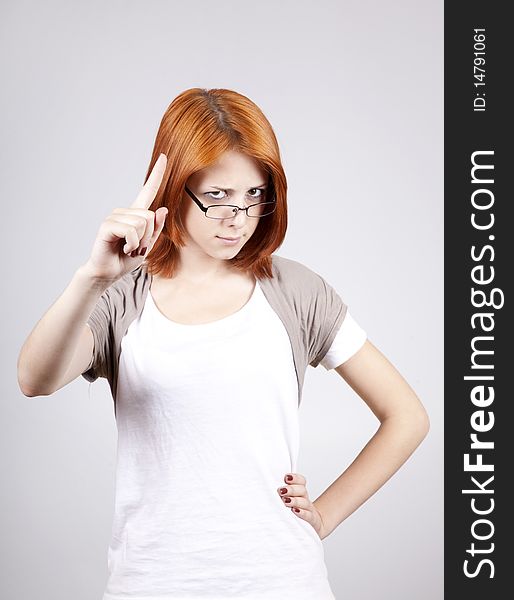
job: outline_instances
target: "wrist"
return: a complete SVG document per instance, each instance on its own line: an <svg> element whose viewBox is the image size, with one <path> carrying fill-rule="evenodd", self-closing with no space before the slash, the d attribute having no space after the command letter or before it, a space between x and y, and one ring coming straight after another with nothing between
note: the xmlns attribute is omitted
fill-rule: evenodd
<svg viewBox="0 0 514 600"><path fill-rule="evenodd" d="M83 287L88 291L95 292L100 295L117 280L111 278L107 278L99 276L92 271L87 263L85 263L78 268L75 272L73 279L77 281Z"/></svg>
<svg viewBox="0 0 514 600"><path fill-rule="evenodd" d="M322 540L328 536L333 530L328 527L325 522L323 515L316 504L314 500L313 505L319 516L320 521L320 525L318 533L320 540Z"/></svg>

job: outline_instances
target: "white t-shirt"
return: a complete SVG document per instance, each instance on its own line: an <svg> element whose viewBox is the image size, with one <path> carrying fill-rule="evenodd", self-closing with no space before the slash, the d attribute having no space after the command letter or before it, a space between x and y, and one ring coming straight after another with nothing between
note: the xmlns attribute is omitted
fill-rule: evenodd
<svg viewBox="0 0 514 600"><path fill-rule="evenodd" d="M284 600L335 600L328 581L322 542L312 526L287 507L277 493L287 473L296 472L299 446L298 387L290 342L285 326L267 301L257 280L252 297L237 313L207 324L187 325L171 321L159 311L149 290L141 315L130 324L121 346L116 417L118 432L115 511L108 555L109 578L103 600ZM348 313L330 349L321 364L328 370L344 362L362 346L367 336Z"/></svg>

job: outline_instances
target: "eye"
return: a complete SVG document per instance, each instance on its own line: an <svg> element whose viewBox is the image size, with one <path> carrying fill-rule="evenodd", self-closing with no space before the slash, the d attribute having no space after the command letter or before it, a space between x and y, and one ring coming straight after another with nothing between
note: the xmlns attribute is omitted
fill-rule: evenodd
<svg viewBox="0 0 514 600"><path fill-rule="evenodd" d="M265 189L259 188L252 188L250 191L254 190L260 193L257 195L252 195L252 198L260 198L264 195L265 191Z"/></svg>
<svg viewBox="0 0 514 600"><path fill-rule="evenodd" d="M224 200L228 199L228 197L225 190L215 190L217 191L206 192L204 195L209 197L210 199L217 200ZM248 192L256 192L253 194L249 194L252 199L261 199L265 193L265 189L261 188L251 188ZM217 194L221 194L223 192L224 196L214 195Z"/></svg>
<svg viewBox="0 0 514 600"><path fill-rule="evenodd" d="M214 192L209 192L205 193L205 195L212 199L216 200L220 200L224 198L225 197L217 196L211 196L211 194L216 194L223 193L225 194L224 190L218 190Z"/></svg>

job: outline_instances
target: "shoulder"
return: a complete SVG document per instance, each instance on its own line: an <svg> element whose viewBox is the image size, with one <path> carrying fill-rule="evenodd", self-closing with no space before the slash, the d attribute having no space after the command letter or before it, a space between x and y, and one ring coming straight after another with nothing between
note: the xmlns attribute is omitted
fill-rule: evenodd
<svg viewBox="0 0 514 600"><path fill-rule="evenodd" d="M303 289L307 288L311 290L324 290L328 285L324 278L315 271L298 261L274 254L272 257L272 264L273 274L277 281L284 286L289 287Z"/></svg>
<svg viewBox="0 0 514 600"><path fill-rule="evenodd" d="M270 287L274 292L273 297L278 298L277 303L281 307L285 307L285 322L291 322L290 315L294 315L292 322L298 326L300 347L304 349L306 360L306 364L310 364L315 367L326 354L338 330L346 315L347 306L334 288L320 275L314 270L295 260L276 255L272 255L273 278Z"/></svg>

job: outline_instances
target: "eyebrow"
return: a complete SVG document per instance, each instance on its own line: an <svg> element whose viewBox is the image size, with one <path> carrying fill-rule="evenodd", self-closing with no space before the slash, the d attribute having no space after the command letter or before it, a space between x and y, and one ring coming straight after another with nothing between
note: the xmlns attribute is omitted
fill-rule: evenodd
<svg viewBox="0 0 514 600"><path fill-rule="evenodd" d="M209 187L224 191L234 192L235 190L231 188L221 187L216 186L212 185L208 185L205 187ZM267 183L263 183L249 188L248 189L262 188L266 188L267 187Z"/></svg>

